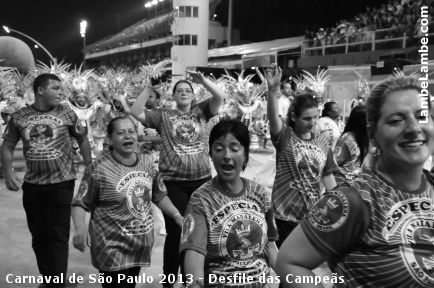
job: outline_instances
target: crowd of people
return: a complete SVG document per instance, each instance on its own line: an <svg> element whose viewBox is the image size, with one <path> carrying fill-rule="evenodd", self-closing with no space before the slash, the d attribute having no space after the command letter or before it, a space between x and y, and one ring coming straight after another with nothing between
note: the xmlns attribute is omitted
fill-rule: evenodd
<svg viewBox="0 0 434 288"><path fill-rule="evenodd" d="M74 102L65 102L62 78L51 73L40 73L33 81L34 102L10 114L1 150L6 188L15 191L23 188L23 202L39 272L46 277L67 274L70 217L74 225L73 246L80 251L90 250L92 265L107 277L125 280L118 283L102 283L102 287L136 287L127 277L139 275L141 267L152 266L150 257L154 241L152 203L163 211L167 233L163 256L163 274L172 275L189 287L233 287L234 275L244 275L235 287L269 287L266 280L274 269L283 287L312 287L313 269L326 262L335 276L336 287L431 287L434 283L433 265L434 209L434 177L424 166L434 152L434 121L432 116L423 116L419 93L421 89L419 80L413 76L397 74L375 86L364 104L354 106L345 125L336 102L321 103L309 90L295 92L289 82L282 82L282 70L275 63L266 69L262 83L251 94L231 95L243 92L241 87L254 87L244 80L236 89L225 89L215 80L193 71L187 71L188 79L178 80L171 89L171 105L160 105L160 93L146 76L137 95L121 97L116 103L110 94L116 91L98 85L104 98L113 100L104 105L92 103L84 111L103 111L108 118L102 129L101 149L94 150L96 139L88 137L96 119L85 118L80 111L80 91L72 91ZM271 190L241 175L247 166L252 145L255 108L267 113L257 118L267 123L269 136L276 151L276 176ZM12 168L14 148L21 138L27 168L23 183L18 179ZM74 145L78 146L86 168L77 193L73 195L75 183ZM197 84L209 92L207 97L197 102ZM306 276L305 282L289 281L288 275ZM244 114L228 113L228 102ZM266 102L261 106L259 98L251 99L248 95L264 96ZM40 287L61 287L65 284L45 283ZM211 161L215 169L216 176L211 175ZM91 213L90 222L86 223L86 213ZM165 287L173 287L174 283L166 282Z"/></svg>
<svg viewBox="0 0 434 288"><path fill-rule="evenodd" d="M430 0L418 0L414 1L404 0L389 0L387 4L383 3L380 7L366 7L365 11L348 20L343 19L336 23L336 27L323 28L319 28L317 32L309 31L305 32L306 47L319 47L327 45L332 45L348 43L370 42L374 39L385 39L401 37L405 34L409 37L414 36L418 36L421 32L420 28L421 10L421 6L434 7L434 1ZM433 9L429 9L429 22L432 26L433 13ZM379 30L386 30L376 35L374 34Z"/></svg>

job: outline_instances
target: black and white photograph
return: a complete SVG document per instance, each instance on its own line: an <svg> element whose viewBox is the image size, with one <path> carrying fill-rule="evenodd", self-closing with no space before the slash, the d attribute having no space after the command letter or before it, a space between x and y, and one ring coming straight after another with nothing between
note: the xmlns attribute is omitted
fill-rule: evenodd
<svg viewBox="0 0 434 288"><path fill-rule="evenodd" d="M0 9L0 288L293 288L300 287L347 288L366 287L403 288L434 288L434 0L127 0L123 1L107 0L3 0Z"/></svg>

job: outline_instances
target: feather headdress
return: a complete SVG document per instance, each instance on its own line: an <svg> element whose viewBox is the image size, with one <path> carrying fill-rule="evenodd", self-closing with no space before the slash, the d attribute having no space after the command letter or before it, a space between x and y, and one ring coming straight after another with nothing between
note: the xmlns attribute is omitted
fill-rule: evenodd
<svg viewBox="0 0 434 288"><path fill-rule="evenodd" d="M266 86L262 85L255 84L251 82L252 78L256 75L252 74L245 77L244 76L245 69L241 73L237 73L237 78L232 76L226 71L227 74L222 76L221 82L226 86L225 91L228 96L236 101L241 111L246 114L250 114L257 109L260 104L260 100L263 94L266 93Z"/></svg>
<svg viewBox="0 0 434 288"><path fill-rule="evenodd" d="M406 76L405 72L399 69L397 69L393 72L393 76L396 77L409 77L419 79L422 75L421 73L417 72L413 72L407 75Z"/></svg>
<svg viewBox="0 0 434 288"><path fill-rule="evenodd" d="M55 63L51 62L50 66L40 61L37 62L37 63L34 71L30 72L31 73L33 77L37 77L38 75L46 73L53 74L57 75L62 81L68 80L71 64L63 63L64 62Z"/></svg>
<svg viewBox="0 0 434 288"><path fill-rule="evenodd" d="M330 80L331 76L332 75L325 75L327 74L327 70L320 70L320 68L318 68L317 73L315 76L310 73L307 71L303 70L303 76L308 85L307 88L308 88L314 92L316 97L320 97L324 99L326 83Z"/></svg>
<svg viewBox="0 0 434 288"><path fill-rule="evenodd" d="M149 64L140 66L140 70L137 76L144 81L148 79L156 79L160 77L164 72L163 68L164 69L170 62L171 64L171 59L165 59L161 61L154 65Z"/></svg>
<svg viewBox="0 0 434 288"><path fill-rule="evenodd" d="M368 81L359 73L357 71L353 70L354 73L358 76L357 85L357 99L353 100L356 101L360 104L363 104L366 98L370 93L370 89ZM355 106L353 102L351 105L351 107Z"/></svg>
<svg viewBox="0 0 434 288"><path fill-rule="evenodd" d="M96 96L99 92L99 88L96 82L98 78L93 69L84 69L81 65L77 68L76 68L69 72L67 79L65 79L65 87L68 89L70 97L73 97L75 95L85 95L91 102L95 100Z"/></svg>
<svg viewBox="0 0 434 288"><path fill-rule="evenodd" d="M27 74L25 75L20 73L17 69L9 67L0 67L0 94L2 101L1 109L0 111L4 113L11 113L27 105L31 105L34 101L34 97L31 85L33 79L32 75Z"/></svg>
<svg viewBox="0 0 434 288"><path fill-rule="evenodd" d="M103 94L107 101L112 104L112 106L116 111L120 109L120 104L121 102L123 106L127 101L127 96L132 95L133 87L131 81L131 74L122 68L115 69L109 68L104 73L97 78L101 88L103 89ZM114 103L118 101L119 103Z"/></svg>
<svg viewBox="0 0 434 288"><path fill-rule="evenodd" d="M292 78L296 86L296 94L302 94L306 93L306 90L305 90L309 85L309 84L306 79L302 76L298 75L298 76Z"/></svg>

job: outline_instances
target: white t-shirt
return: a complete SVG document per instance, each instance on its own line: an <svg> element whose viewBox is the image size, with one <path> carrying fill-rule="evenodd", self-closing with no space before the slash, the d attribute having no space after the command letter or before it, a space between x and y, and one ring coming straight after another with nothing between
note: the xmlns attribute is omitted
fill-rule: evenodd
<svg viewBox="0 0 434 288"><path fill-rule="evenodd" d="M287 117L288 110L290 106L290 102L288 98L282 95L278 98L278 110L279 116L280 116L284 119L288 118Z"/></svg>
<svg viewBox="0 0 434 288"><path fill-rule="evenodd" d="M320 118L319 118L316 124L316 128L317 134L323 135L329 138L330 142L332 146L332 149L334 149L336 142L339 137L341 133L337 124L335 121L328 117L322 117Z"/></svg>

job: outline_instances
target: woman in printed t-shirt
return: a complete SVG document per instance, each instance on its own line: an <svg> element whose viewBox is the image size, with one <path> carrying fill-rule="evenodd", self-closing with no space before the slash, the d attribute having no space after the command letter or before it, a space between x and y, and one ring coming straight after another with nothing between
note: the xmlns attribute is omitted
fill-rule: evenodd
<svg viewBox="0 0 434 288"><path fill-rule="evenodd" d="M342 131L343 125L342 121L340 119L340 113L339 108L337 102L331 101L324 104L324 108L322 112L321 118L318 119L316 123L316 133L323 135L328 138L328 139L332 145L332 149L334 149L336 142Z"/></svg>
<svg viewBox="0 0 434 288"><path fill-rule="evenodd" d="M135 283L128 282L129 277L138 275L141 267L148 267L150 263L150 257L154 239L151 201L173 218L177 225L181 226L183 222L183 217L171 202L151 157L141 153L136 153L137 139L137 128L133 120L128 116L118 116L109 122L107 132L112 146L110 151L104 151L85 172L79 190L72 203L72 215L75 227L75 233L72 244L81 251L85 250L87 238L87 227L85 223L85 217L86 211L91 213L89 228L92 264L105 276L112 276L112 283L104 283L103 287L127 288L135 287Z"/></svg>
<svg viewBox="0 0 434 288"><path fill-rule="evenodd" d="M274 63L265 73L269 91L267 110L270 123L270 131L277 154L277 168L272 195L274 211L279 235L278 248L292 230L301 220L309 209L320 197L320 180L324 182L326 190L332 189L336 184L332 172L338 169L331 149L331 144L325 136L317 135L313 132L318 114L318 105L311 94L297 95L289 110L286 124L278 115L277 98L282 70Z"/></svg>
<svg viewBox="0 0 434 288"><path fill-rule="evenodd" d="M367 115L368 129L371 142L380 151L370 168L364 168L360 176L351 186L340 186L328 193L312 207L308 214L283 244L278 257L277 272L281 277L291 273L298 276L313 275L311 270L327 260L332 271L339 277L334 281L336 287L406 287L434 287L434 174L423 169L424 163L434 150L434 123L432 116L426 115L419 94L421 90L420 81L416 78L400 75L395 75L374 87L367 101ZM312 287L288 283L284 283L284 287Z"/></svg>
<svg viewBox="0 0 434 288"><path fill-rule="evenodd" d="M191 288L208 287L266 287L265 280L270 272L270 266L274 267L277 252L277 248L274 241L278 238L273 215L271 201L271 193L258 184L239 176L248 163L250 141L248 129L240 120L230 119L225 119L215 125L210 134L209 147L210 155L218 175L194 192L187 207L181 240L181 253L185 253L184 264L186 275L192 275L190 279Z"/></svg>
<svg viewBox="0 0 434 288"><path fill-rule="evenodd" d="M178 81L173 88L173 96L176 103L176 109L163 109L156 111L148 111L143 108L152 90L150 86L146 87L132 107L131 112L145 127L156 129L161 137L159 170L167 188L168 196L179 211L183 214L192 193L211 178L211 171L207 145L211 123L210 118L217 114L224 95L223 91L214 83L200 73L188 71L194 81L201 84L211 92L212 97L192 107L192 102L194 95L193 88L190 82L183 80ZM181 230L172 219L165 215L166 230L167 234L164 247L164 256L163 271L167 278L173 273L177 278L179 266L181 262L179 255L179 243ZM173 286L168 283L164 286Z"/></svg>
<svg viewBox="0 0 434 288"><path fill-rule="evenodd" d="M334 154L338 165L341 169L342 175L343 177L336 175L336 180L338 184L342 182L352 183L361 172L362 164L369 147L369 139L367 131L366 112L366 106L355 106L352 110L342 134L338 139L334 150Z"/></svg>

